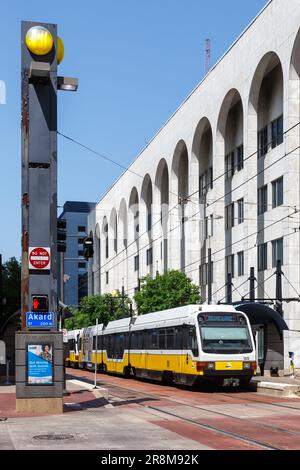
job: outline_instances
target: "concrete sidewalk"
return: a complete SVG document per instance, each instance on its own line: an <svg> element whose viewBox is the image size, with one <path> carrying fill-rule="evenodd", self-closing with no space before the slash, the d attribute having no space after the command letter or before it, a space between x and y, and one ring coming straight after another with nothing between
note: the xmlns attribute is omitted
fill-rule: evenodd
<svg viewBox="0 0 300 470"><path fill-rule="evenodd" d="M84 410L90 408L98 408L107 405L108 395L107 390L98 388L94 391L92 386L83 382L74 380L71 380L67 382L68 395L64 396L64 412ZM15 385L8 385L0 384L0 420L15 417L15 418L22 417L45 416L45 414L16 413L16 389Z"/></svg>
<svg viewBox="0 0 300 470"><path fill-rule="evenodd" d="M252 386L256 386L257 392L274 396L283 397L300 397L300 378L298 374L294 378L290 377L267 377L257 376L252 379Z"/></svg>

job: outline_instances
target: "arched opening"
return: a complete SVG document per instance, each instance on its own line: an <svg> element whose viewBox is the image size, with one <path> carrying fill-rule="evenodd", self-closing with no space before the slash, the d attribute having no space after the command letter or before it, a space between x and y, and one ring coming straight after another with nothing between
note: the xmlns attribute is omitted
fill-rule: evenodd
<svg viewBox="0 0 300 470"><path fill-rule="evenodd" d="M172 180L177 182L173 186L176 190L179 199L178 212L178 221L180 225L180 259L179 263L180 269L183 273L185 271L186 259L186 221L186 212L187 198L189 194L189 165L187 148L185 143L182 139L177 145L174 155L172 165Z"/></svg>
<svg viewBox="0 0 300 470"><path fill-rule="evenodd" d="M111 212L110 219L110 227L112 235L113 246L112 247L114 256L117 254L118 250L118 222L117 213L115 208L113 208Z"/></svg>
<svg viewBox="0 0 300 470"><path fill-rule="evenodd" d="M147 234L146 253L146 262L147 270L148 274L153 275L153 257L152 234L152 212L153 196L152 181L149 175L147 174L144 179L141 191L141 216L144 218L142 231L144 234L144 230Z"/></svg>
<svg viewBox="0 0 300 470"><path fill-rule="evenodd" d="M128 235L132 241L130 244L131 248L131 252L134 258L133 267L134 265L134 275L128 277L132 278L132 282L139 278L140 267L139 250L139 239L140 225L139 202L138 190L134 187L131 192L129 202L129 219L130 217L129 226L131 231ZM130 288L134 286L130 286Z"/></svg>
<svg viewBox="0 0 300 470"><path fill-rule="evenodd" d="M119 224L118 222L119 227L120 239L122 242L122 249L126 249L127 247L128 233L127 234L128 229L127 220L127 207L125 199L122 199L119 209Z"/></svg>
<svg viewBox="0 0 300 470"><path fill-rule="evenodd" d="M283 156L284 150L279 148L284 142L283 125L284 121L283 110L283 71L279 57L273 52L269 52L261 60L255 72L250 90L249 105L249 127L253 133L249 135L250 150L252 142L255 149L254 140L256 138L256 157L257 163L256 167L257 179L257 216L257 269L258 273L257 277L259 285L263 286L266 278L269 274L272 267L269 250L271 245L266 237L265 224L268 219L268 212L284 204L284 186L286 182L281 165L274 165L271 172L264 170L277 158ZM265 294L262 286L258 288L258 297L263 298ZM276 238L280 240L282 227L278 224ZM255 135L253 129L257 130Z"/></svg>
<svg viewBox="0 0 300 470"><path fill-rule="evenodd" d="M101 260L103 260L103 272L101 272L102 281L102 285L106 287L109 283L109 273L107 268L106 268L109 258L110 253L109 250L109 231L108 220L106 216L103 217L103 218L101 230Z"/></svg>
<svg viewBox="0 0 300 470"><path fill-rule="evenodd" d="M199 240L195 244L195 248L198 249L198 243L200 243L200 254L201 260L199 268L199 283L201 290L201 296L203 300L207 300L208 268L208 250L211 246L211 239L213 236L213 219L207 214L207 206L209 202L209 194L213 187L213 138L211 125L208 119L205 117L200 120L196 129L192 147L192 156L191 165L192 169L191 180L196 176L198 181L194 186L198 185L199 190L198 197L192 196L194 200L199 202L200 216L199 229Z"/></svg>
<svg viewBox="0 0 300 470"><path fill-rule="evenodd" d="M242 252L234 253L232 249L233 239L233 229L244 223L244 207L245 203L244 198L237 198L237 192L233 191L236 186L241 183L240 178L236 179L244 167L244 114L242 100L239 92L235 89L231 89L224 98L221 108L218 121L218 132L223 141L224 161L224 189L225 199L224 203L225 207L224 219L225 225L225 281L226 283L231 275L231 278L240 277L244 275L244 267L240 262L239 269L236 268L241 260ZM216 217L212 215L213 219Z"/></svg>
<svg viewBox="0 0 300 470"><path fill-rule="evenodd" d="M160 248L160 252L161 268L164 273L168 270L168 233L169 211L169 173L167 163L165 159L162 159L159 164L156 172L155 185L155 190L159 192L159 196L157 199L160 205L160 233L161 237Z"/></svg>

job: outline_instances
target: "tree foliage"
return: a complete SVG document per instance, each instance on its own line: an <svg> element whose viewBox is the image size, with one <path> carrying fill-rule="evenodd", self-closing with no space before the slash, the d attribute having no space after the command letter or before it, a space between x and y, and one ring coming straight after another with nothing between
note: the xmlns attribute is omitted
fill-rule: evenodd
<svg viewBox="0 0 300 470"><path fill-rule="evenodd" d="M79 309L72 309L74 317L66 320L66 327L69 329L78 329L90 326L95 324L98 317L99 324L103 323L106 324L111 321L130 316L130 300L125 296L124 303L123 305L121 297L115 297L110 294L105 294L103 295L96 295L88 297L85 297L81 300Z"/></svg>
<svg viewBox="0 0 300 470"><path fill-rule="evenodd" d="M2 310L2 315L0 319L0 326L14 313L21 308L21 263L14 257L13 257L3 264L2 269L2 280L3 286L2 295L3 299Z"/></svg>
<svg viewBox="0 0 300 470"><path fill-rule="evenodd" d="M141 280L141 290L135 294L134 299L136 303L139 315L193 304L198 304L201 300L198 286L192 283L192 281L182 272L173 270L168 272L153 279L149 275Z"/></svg>

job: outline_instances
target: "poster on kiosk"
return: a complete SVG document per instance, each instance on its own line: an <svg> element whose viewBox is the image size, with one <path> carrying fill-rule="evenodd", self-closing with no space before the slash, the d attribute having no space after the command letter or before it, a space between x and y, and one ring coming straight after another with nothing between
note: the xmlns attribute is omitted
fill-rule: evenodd
<svg viewBox="0 0 300 470"><path fill-rule="evenodd" d="M38 344L27 344L27 381L28 385L53 385L53 345L48 343Z"/></svg>

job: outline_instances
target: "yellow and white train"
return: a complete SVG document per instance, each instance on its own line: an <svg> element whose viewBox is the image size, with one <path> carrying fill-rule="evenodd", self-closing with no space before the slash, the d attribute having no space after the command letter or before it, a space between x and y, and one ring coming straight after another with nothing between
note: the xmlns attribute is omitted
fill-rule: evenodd
<svg viewBox="0 0 300 470"><path fill-rule="evenodd" d="M102 324L68 332L70 354L66 361L68 366L95 370L95 364L99 371L128 376L147 378L169 383L192 385L206 379L221 384L247 384L256 373L256 359L255 346L250 323L245 314L236 310L233 306L199 305L193 305L110 322L106 326Z"/></svg>

